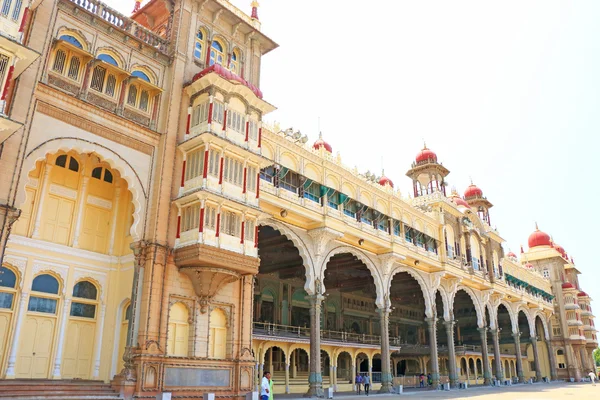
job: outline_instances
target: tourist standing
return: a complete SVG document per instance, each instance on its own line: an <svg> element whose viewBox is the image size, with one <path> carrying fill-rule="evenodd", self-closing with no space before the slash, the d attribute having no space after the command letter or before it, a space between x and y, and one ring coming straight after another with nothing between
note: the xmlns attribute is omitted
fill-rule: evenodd
<svg viewBox="0 0 600 400"><path fill-rule="evenodd" d="M591 381L592 385L595 386L596 386L595 380L596 376L593 372L590 372L589 374Z"/></svg>
<svg viewBox="0 0 600 400"><path fill-rule="evenodd" d="M420 382L420 386L422 389L425 385L424 386L425 377L423 373L421 373L419 377Z"/></svg>
<svg viewBox="0 0 600 400"><path fill-rule="evenodd" d="M355 381L357 393L358 394L360 395L361 393L361 385L363 381L363 379L359 372L357 375Z"/></svg>
<svg viewBox="0 0 600 400"><path fill-rule="evenodd" d="M369 375L366 375L363 380L364 387L365 393L368 397L369 394L370 384L370 379Z"/></svg>
<svg viewBox="0 0 600 400"><path fill-rule="evenodd" d="M273 380L270 376L269 381L269 400L273 400L274 396L273 385L274 385Z"/></svg>
<svg viewBox="0 0 600 400"><path fill-rule="evenodd" d="M269 400L270 390L270 380L271 374L268 371L264 372L263 377L261 383L261 400Z"/></svg>

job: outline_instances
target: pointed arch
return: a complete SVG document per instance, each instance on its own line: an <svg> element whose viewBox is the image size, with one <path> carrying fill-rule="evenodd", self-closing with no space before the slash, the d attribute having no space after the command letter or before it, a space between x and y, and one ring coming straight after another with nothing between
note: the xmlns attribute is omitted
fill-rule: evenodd
<svg viewBox="0 0 600 400"><path fill-rule="evenodd" d="M516 310L516 314L517 326L518 328L518 317L521 312L524 314L529 328L529 332L530 336L535 336L536 333L534 321L532 320L532 316L530 310L526 307L523 305L519 305Z"/></svg>
<svg viewBox="0 0 600 400"><path fill-rule="evenodd" d="M506 309L508 313L510 318L511 324L512 333L517 333L518 331L518 320L513 308L512 308L510 303L509 303L505 300L501 300L498 305L497 304L495 315L496 313L496 318L498 317L498 313L500 305L503 305Z"/></svg>
<svg viewBox="0 0 600 400"><path fill-rule="evenodd" d="M36 162L45 160L51 154L62 152L66 153L74 151L80 154L93 153L97 155L113 169L119 172L120 176L127 182L128 188L132 195L132 201L134 206L133 221L130 232L135 242L143 238L143 234L145 218L145 212L147 195L142 182L136 171L126 159L112 150L100 144L73 137L66 137L64 138L56 138L46 141L30 151L25 157L22 169L26 174L35 169ZM20 205L24 203L26 199L25 183L19 185L16 198L16 204Z"/></svg>
<svg viewBox="0 0 600 400"><path fill-rule="evenodd" d="M433 304L435 304L435 297L439 291L443 306L444 307L443 312L443 317L445 321L451 321L452 319L452 308L450 302L450 297L448 293L444 287L443 286L439 286L437 290L434 292L433 297Z"/></svg>
<svg viewBox="0 0 600 400"><path fill-rule="evenodd" d="M338 254L348 253L353 255L359 259L368 269L374 281L376 288L376 305L383 306L385 294L389 292L384 291L383 279L378 269L373 260L364 252L356 248L345 245L339 245L330 250L323 259L323 268L321 269L319 278L323 284L324 283L325 271L327 268L327 264L332 257ZM324 286L322 290L327 290Z"/></svg>
<svg viewBox="0 0 600 400"><path fill-rule="evenodd" d="M306 282L305 283L305 289L308 294L313 295L314 293L314 282L317 275L314 267L314 263L305 240L298 234L288 226L273 219L267 219L259 221L259 226L268 226L276 230L292 242L298 251L301 258L302 258L305 269Z"/></svg>
<svg viewBox="0 0 600 400"><path fill-rule="evenodd" d="M433 309L431 301L432 296L431 296L424 278L420 273L413 269L403 265L401 265L394 268L391 272L386 287L386 293L389 293L391 289L391 285L394 277L397 273L405 272L415 279L419 285L421 289L424 298L425 306L425 315L429 318L433 318Z"/></svg>
<svg viewBox="0 0 600 400"><path fill-rule="evenodd" d="M539 318L542 324L544 331L544 337L546 341L550 340L550 333L547 321L544 314L541 310L538 310L534 313L533 318L534 324L535 326L535 321L538 317Z"/></svg>
<svg viewBox="0 0 600 400"><path fill-rule="evenodd" d="M456 291L452 297L452 307L454 307L454 300L457 293L462 290L470 297L473 303L475 310L476 310L478 327L483 329L485 326L485 322L484 317L485 311L479 299L475 293L472 289L468 287L463 285L459 285Z"/></svg>

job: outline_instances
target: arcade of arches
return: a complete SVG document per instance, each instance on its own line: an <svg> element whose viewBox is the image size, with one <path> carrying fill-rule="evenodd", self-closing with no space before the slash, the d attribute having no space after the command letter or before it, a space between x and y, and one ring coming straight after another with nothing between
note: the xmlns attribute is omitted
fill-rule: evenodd
<svg viewBox="0 0 600 400"><path fill-rule="evenodd" d="M453 298L451 310L446 310L440 289L436 292L432 316L426 314L425 295L419 282L408 272L396 272L390 283L388 312L383 314L377 304L377 289L372 272L357 253L340 251L326 260L321 301L306 292L306 267L298 249L289 238L274 227L266 225L259 228L258 246L261 263L254 288L253 348L260 377L263 371L270 371L276 384L275 393L305 393L311 372L316 368L323 386L332 386L338 391L351 391L357 374L370 375L375 389L380 389L386 381L381 342L382 329L386 324L389 337L388 359L390 379L401 377L416 382L417 375L431 373L434 380L455 385L460 381L476 384L489 383L493 378L517 380L550 378L552 372L541 317L536 316L536 331L542 333L538 341L531 340L527 324L518 328L527 338L514 337L509 313L504 305L498 304L498 322L492 323L486 306L485 316L479 317L474 301L479 301L470 289L458 289ZM318 366L311 368L311 345L314 341L315 329L321 339ZM319 313L318 330L314 325L314 313ZM524 315L529 311L519 311L519 318Z"/></svg>

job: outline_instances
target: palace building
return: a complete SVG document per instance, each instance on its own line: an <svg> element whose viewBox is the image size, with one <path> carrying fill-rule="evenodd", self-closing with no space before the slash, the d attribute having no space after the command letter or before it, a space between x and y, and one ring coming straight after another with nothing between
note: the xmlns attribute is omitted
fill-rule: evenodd
<svg viewBox="0 0 600 400"><path fill-rule="evenodd" d="M322 136L313 145L300 133L265 122L274 108L260 90L261 58L279 46L261 30L258 3L252 2L249 15L226 0L151 0L143 5L135 1L132 16L123 15L97 0L0 0L0 262L0 387L4 393L41 395L72 390L104 391L130 398L152 398L163 391L184 398L202 398L204 392L234 398L255 390L263 370L273 372L276 393L302 393L321 398L326 388L348 392L357 374L370 375L376 389L388 393L394 384L413 385L420 373L431 374L434 384L513 382L580 379L594 369L592 352L598 345L590 300L580 284L578 267L564 249L536 227L519 255L503 250L503 239L491 223L492 204L473 183L461 194L448 188L449 170L427 146L405 163L414 186L410 197L402 197L390 178L348 168Z"/></svg>

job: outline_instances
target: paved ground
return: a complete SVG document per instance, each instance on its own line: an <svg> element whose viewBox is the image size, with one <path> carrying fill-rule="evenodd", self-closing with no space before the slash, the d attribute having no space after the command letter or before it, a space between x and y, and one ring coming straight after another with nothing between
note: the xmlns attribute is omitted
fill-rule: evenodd
<svg viewBox="0 0 600 400"><path fill-rule="evenodd" d="M591 383L582 384L564 383L558 383L544 384L540 383L531 385L517 385L510 387L472 387L466 390L439 391L421 390L412 389L405 392L404 395L371 395L368 397L377 400L386 400L390 399L398 400L399 397L406 397L416 399L459 399L492 400L508 399L513 400L549 400L553 399L570 400L600 400L600 384L592 387ZM341 397L345 400L365 400L366 396L359 396L348 394L334 396L334 398ZM294 397L282 396L276 396L276 398L291 399Z"/></svg>

